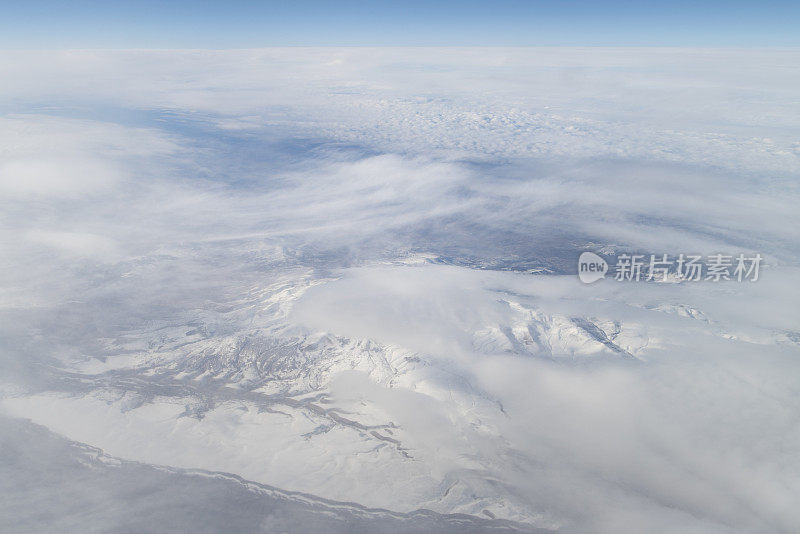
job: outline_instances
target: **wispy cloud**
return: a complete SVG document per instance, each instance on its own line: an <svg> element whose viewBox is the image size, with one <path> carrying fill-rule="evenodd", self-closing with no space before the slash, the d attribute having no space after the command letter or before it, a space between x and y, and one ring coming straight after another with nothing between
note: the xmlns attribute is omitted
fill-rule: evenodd
<svg viewBox="0 0 800 534"><path fill-rule="evenodd" d="M793 531L800 521L792 505L797 496L795 385L797 345L797 168L794 51L596 50L341 50L307 50L15 53L2 56L7 75L0 96L14 112L0 118L0 297L4 408L117 454L145 461L228 470L244 476L377 506L498 514L566 530ZM768 263L761 280L752 284L581 284L569 273L585 247L668 253L760 252ZM263 443L282 453L280 461L263 462ZM553 275L522 274L529 269L548 269ZM387 476L400 480L397 492L384 482Z"/></svg>

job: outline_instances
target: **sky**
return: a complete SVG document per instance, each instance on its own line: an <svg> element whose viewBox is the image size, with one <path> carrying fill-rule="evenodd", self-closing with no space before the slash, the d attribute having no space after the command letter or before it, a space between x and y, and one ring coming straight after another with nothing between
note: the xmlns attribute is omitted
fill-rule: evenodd
<svg viewBox="0 0 800 534"><path fill-rule="evenodd" d="M498 0L493 2L468 0L402 1L379 0L370 2L350 0L240 1L86 1L36 0L4 4L0 18L0 49L145 48L251 48L278 46L632 46L791 47L800 45L800 2L770 0L762 2L710 1L637 2L630 0L598 1L575 0L553 1Z"/></svg>

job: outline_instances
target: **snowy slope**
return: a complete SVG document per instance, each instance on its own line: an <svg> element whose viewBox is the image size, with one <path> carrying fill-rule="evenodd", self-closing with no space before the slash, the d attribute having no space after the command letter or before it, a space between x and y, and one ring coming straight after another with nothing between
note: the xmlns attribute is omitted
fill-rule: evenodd
<svg viewBox="0 0 800 534"><path fill-rule="evenodd" d="M0 408L4 418L3 505L15 531L80 528L136 532L142 515L177 528L218 528L217 519L240 530L422 531L544 529L566 532L795 532L800 530L797 385L800 345L800 251L798 244L797 50L294 50L4 53L5 80L0 95L15 110L0 117ZM761 253L766 261L758 283L578 282L576 260L584 249L602 254ZM92 512L83 518L63 495L72 476Z"/></svg>

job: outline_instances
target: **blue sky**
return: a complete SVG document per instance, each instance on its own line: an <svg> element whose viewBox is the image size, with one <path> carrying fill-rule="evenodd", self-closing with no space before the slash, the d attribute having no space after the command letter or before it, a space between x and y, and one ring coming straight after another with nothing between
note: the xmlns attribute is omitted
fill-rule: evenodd
<svg viewBox="0 0 800 534"><path fill-rule="evenodd" d="M581 0L547 1L528 0L462 1L313 0L273 1L94 1L33 0L24 2L5 2L0 17L0 48L226 48L280 46L438 46L463 45L514 46L547 45L800 46L800 1L725 2L713 0L704 2L587 1Z"/></svg>

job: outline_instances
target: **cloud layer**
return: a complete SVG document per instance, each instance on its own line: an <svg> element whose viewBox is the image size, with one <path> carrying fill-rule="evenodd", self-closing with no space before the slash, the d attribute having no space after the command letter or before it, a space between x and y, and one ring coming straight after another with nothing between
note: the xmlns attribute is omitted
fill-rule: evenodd
<svg viewBox="0 0 800 534"><path fill-rule="evenodd" d="M4 53L0 145L0 348L3 410L130 460L226 471L267 484L407 512L419 508L512 519L567 532L647 530L670 532L794 532L800 524L794 504L800 494L795 376L798 345L798 171L795 51L495 49L397 50L299 50ZM758 283L622 284L609 280L583 287L573 274L580 251L670 253L760 252L767 264Z"/></svg>

